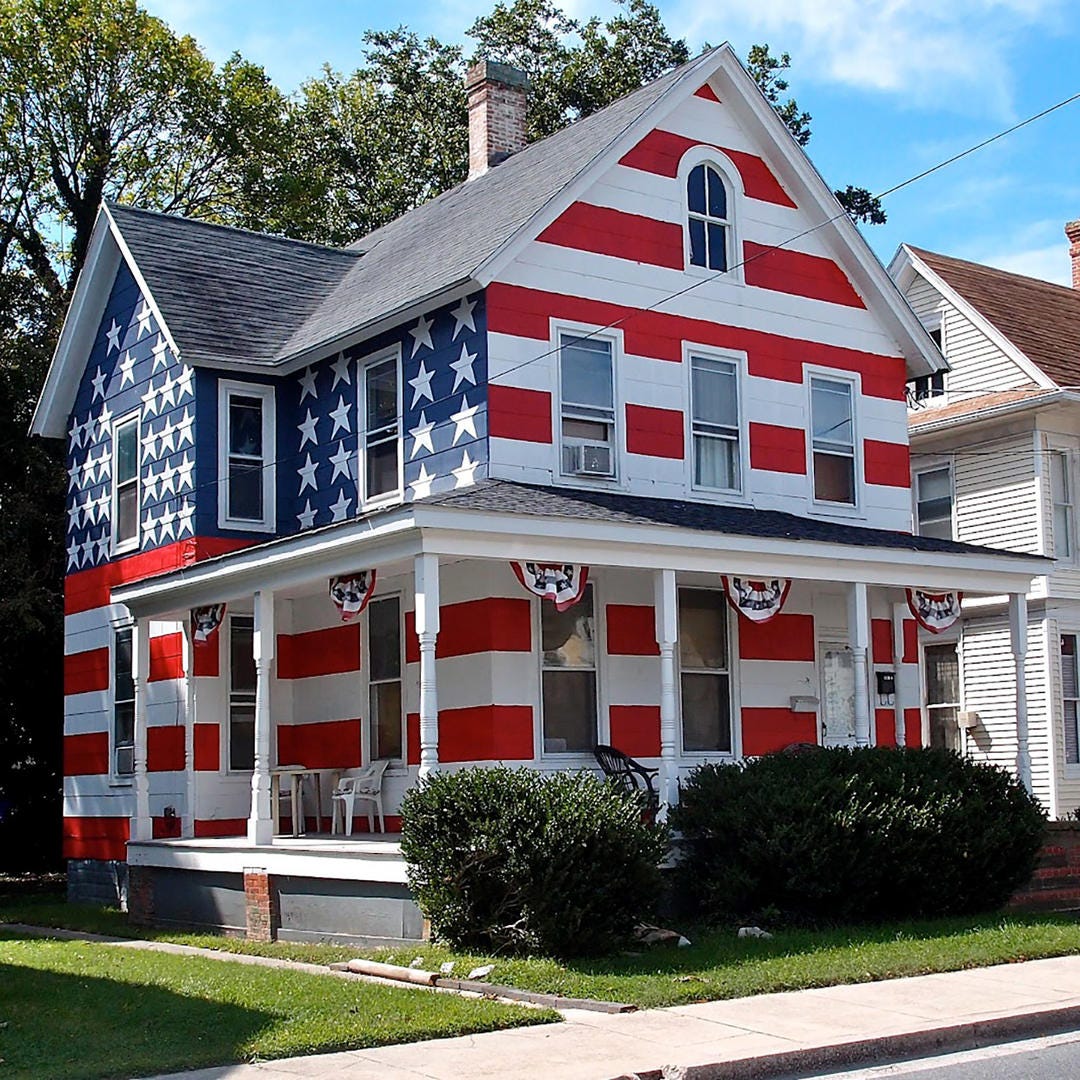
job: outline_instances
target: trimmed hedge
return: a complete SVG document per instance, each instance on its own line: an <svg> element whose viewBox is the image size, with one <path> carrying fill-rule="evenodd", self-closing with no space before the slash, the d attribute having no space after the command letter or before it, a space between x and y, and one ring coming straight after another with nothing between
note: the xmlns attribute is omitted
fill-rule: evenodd
<svg viewBox="0 0 1080 1080"><path fill-rule="evenodd" d="M635 925L653 913L661 891L660 861L668 850L666 829L641 822L641 804L589 773L547 773L495 766L435 774L407 793L402 806L402 851L407 862L409 886L436 936L462 948L539 953L562 957L609 952L626 943Z"/></svg>
<svg viewBox="0 0 1080 1080"><path fill-rule="evenodd" d="M738 765L704 765L692 773L670 818L672 827L684 837L681 876L688 891L710 917L775 918L810 923L887 920L895 918L969 913L999 908L1032 874L1045 832L1045 816L1037 801L1004 769L973 762L951 751L872 748L836 748L798 754L772 754Z"/></svg>

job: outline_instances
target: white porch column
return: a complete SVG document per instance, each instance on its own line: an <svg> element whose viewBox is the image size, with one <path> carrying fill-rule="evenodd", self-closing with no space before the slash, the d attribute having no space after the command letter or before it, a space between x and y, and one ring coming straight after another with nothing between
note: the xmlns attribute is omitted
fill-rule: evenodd
<svg viewBox="0 0 1080 1080"><path fill-rule="evenodd" d="M190 838L194 836L196 812L196 777L194 765L194 728L196 720L196 684L194 672L194 645L190 616L183 619L182 656L185 711L184 764L185 788L185 811L182 819L181 832L182 837Z"/></svg>
<svg viewBox="0 0 1080 1080"><path fill-rule="evenodd" d="M905 646L904 635L904 620L908 613L908 609L905 603L893 603L892 608L892 619L893 659L896 691L894 697L895 734L897 746L902 747L906 745L905 703L907 699L908 680L903 667Z"/></svg>
<svg viewBox="0 0 1080 1080"><path fill-rule="evenodd" d="M1027 626L1028 622L1026 593L1011 593L1009 599L1010 640L1014 659L1015 674L1017 755L1016 760L1017 777L1030 792L1032 786L1031 765L1028 742L1028 717L1026 676Z"/></svg>
<svg viewBox="0 0 1080 1080"><path fill-rule="evenodd" d="M855 740L857 745L864 746L869 745L871 728L869 689L868 651L870 624L866 583L856 582L851 585L848 600L848 634L853 662Z"/></svg>
<svg viewBox="0 0 1080 1080"><path fill-rule="evenodd" d="M272 843L275 824L272 817L270 772L271 764L271 711L270 688L275 643L274 630L274 596L272 590L262 589L254 594L254 623L253 648L256 671L256 687L254 741L254 763L248 833L249 842L260 845Z"/></svg>
<svg viewBox="0 0 1080 1080"><path fill-rule="evenodd" d="M132 628L132 671L134 691L133 778L135 801L135 811L130 828L130 840L148 840L152 838L152 822L149 797L148 755L147 693L149 677L149 654L150 626L148 618L138 618Z"/></svg>
<svg viewBox="0 0 1080 1080"><path fill-rule="evenodd" d="M656 635L660 653L660 740L661 752L658 820L665 820L668 808L678 801L678 774L677 763L678 729L675 651L678 633L677 593L675 572L671 570L655 570L654 575L654 596Z"/></svg>
<svg viewBox="0 0 1080 1080"><path fill-rule="evenodd" d="M419 646L420 665L419 684L419 725L420 757L419 778L423 778L438 770L438 714L436 644L440 626L439 561L437 554L420 554L414 560L415 622Z"/></svg>

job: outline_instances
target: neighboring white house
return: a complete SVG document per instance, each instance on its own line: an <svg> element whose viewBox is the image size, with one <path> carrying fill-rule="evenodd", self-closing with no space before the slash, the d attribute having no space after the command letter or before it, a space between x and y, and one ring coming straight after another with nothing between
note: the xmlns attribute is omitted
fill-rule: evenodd
<svg viewBox="0 0 1080 1080"><path fill-rule="evenodd" d="M1073 289L903 245L889 267L892 276L947 358L950 371L912 381L910 418L913 514L917 533L1054 557L1052 572L1035 579L1029 598L1027 670L1029 735L1033 788L1055 819L1071 815L1080 805L1080 735L1078 729L1080 630L1080 538L1076 511L1080 429L1080 221L1065 226L1072 246ZM929 742L956 746L974 757L1012 767L1016 757L1015 683L1007 612L1003 600L965 602L963 619L937 638L924 633L921 645Z"/></svg>

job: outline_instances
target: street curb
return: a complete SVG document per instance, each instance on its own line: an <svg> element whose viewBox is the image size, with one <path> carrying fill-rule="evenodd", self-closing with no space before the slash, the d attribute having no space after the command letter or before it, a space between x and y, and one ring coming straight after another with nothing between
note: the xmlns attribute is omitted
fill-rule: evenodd
<svg viewBox="0 0 1080 1080"><path fill-rule="evenodd" d="M662 1068L621 1075L611 1080L625 1080L630 1075L636 1080L756 1080L861 1064L890 1062L896 1059L912 1058L935 1052L969 1050L1022 1037L1054 1034L1080 1029L1080 1004L984 1019L943 1027L825 1045L706 1064L681 1066L673 1063Z"/></svg>

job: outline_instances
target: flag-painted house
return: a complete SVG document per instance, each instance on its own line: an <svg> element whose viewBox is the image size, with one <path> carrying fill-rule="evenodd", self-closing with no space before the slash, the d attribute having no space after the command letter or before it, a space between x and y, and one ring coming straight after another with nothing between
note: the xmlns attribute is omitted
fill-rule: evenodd
<svg viewBox="0 0 1080 1080"><path fill-rule="evenodd" d="M68 567L65 601L65 849L72 897L111 895L126 880L131 908L148 918L252 929L269 932L400 938L422 933L392 833L402 794L429 771L498 760L540 769L593 768L592 746L607 742L659 768L662 804L678 799L678 779L701 761L740 759L797 743L919 745L925 737L915 623L947 625L961 592L1008 595L1018 628L1029 582L1046 560L912 534L905 384L942 369L942 355L728 46L720 47L542 142L524 146L525 85L519 73L489 62L469 72L470 179L342 251L115 206L103 206L33 426L36 434L69 440ZM316 836L315 786L326 818L334 778L381 759L388 835ZM270 793L288 766L310 770L303 808L309 835L292 837Z"/></svg>

